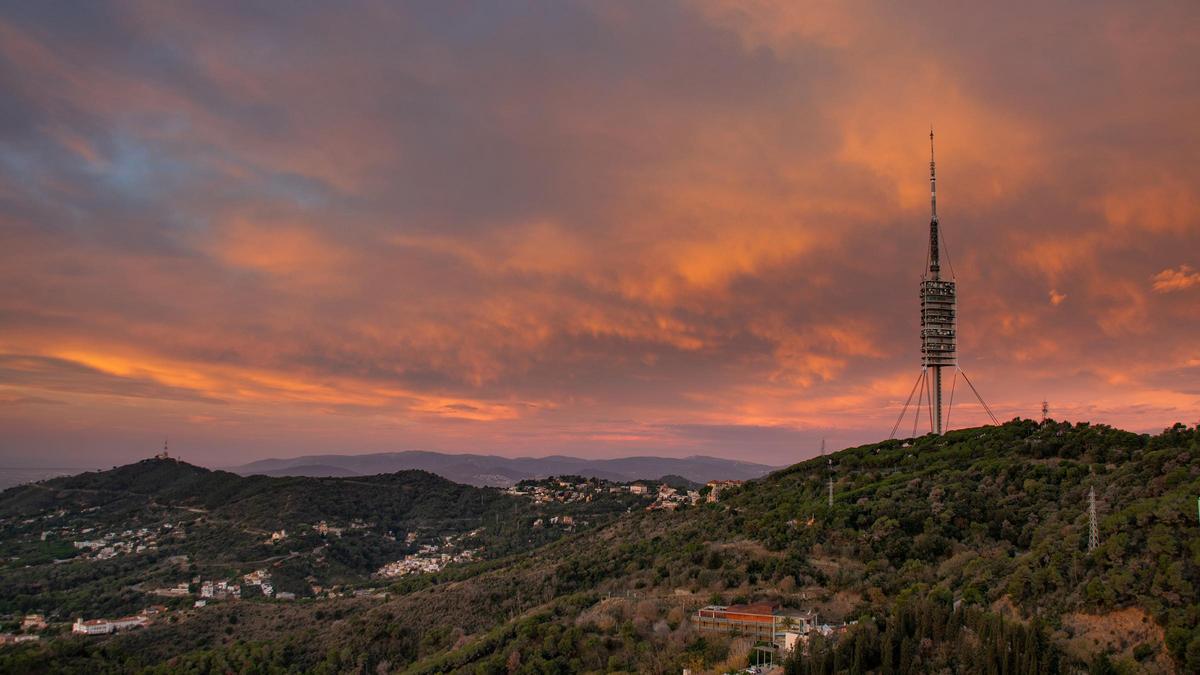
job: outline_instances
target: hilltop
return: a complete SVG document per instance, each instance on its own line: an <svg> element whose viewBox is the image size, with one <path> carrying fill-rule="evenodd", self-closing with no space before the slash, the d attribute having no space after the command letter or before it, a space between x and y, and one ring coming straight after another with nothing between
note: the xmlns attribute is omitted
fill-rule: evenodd
<svg viewBox="0 0 1200 675"><path fill-rule="evenodd" d="M769 600L816 611L831 621L857 621L834 643L814 639L807 659L788 662L791 672L977 670L1000 672L1071 672L1086 668L1165 672L1200 669L1200 536L1195 505L1200 491L1200 433L1181 424L1153 437L1092 425L1017 420L1001 425L866 445L834 454L835 500L828 508L825 459L813 459L726 491L719 502L672 512L635 510L605 524L481 566L470 566L395 585L389 601L352 599L294 606L283 612L246 602L104 641L113 671L155 665L242 670L264 665L325 671L493 672L608 671L674 672L745 663L746 642L698 633L688 617L702 604ZM75 657L25 648L22 664L52 669L79 663L98 648L92 641ZM1088 551L1087 492L1093 485L1097 492L1101 544ZM237 636L224 631L236 619Z"/></svg>
<svg viewBox="0 0 1200 675"><path fill-rule="evenodd" d="M374 519L419 519L454 510L456 517L478 515L510 499L497 492L461 485L424 471L408 471L345 479L246 477L223 471L214 471L172 459L149 459L105 471L89 472L18 487L0 493L0 519L32 515L50 508L78 510L100 507L109 512L146 508L166 508L208 514L261 530L277 529L295 521L363 517L369 514Z"/></svg>

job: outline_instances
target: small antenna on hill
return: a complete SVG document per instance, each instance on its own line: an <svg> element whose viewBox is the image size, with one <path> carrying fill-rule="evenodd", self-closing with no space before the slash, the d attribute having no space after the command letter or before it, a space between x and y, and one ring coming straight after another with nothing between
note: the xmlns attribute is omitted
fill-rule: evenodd
<svg viewBox="0 0 1200 675"><path fill-rule="evenodd" d="M1041 423L1044 424L1048 421L1049 417L1049 410L1048 401L1043 400L1041 410Z"/></svg>

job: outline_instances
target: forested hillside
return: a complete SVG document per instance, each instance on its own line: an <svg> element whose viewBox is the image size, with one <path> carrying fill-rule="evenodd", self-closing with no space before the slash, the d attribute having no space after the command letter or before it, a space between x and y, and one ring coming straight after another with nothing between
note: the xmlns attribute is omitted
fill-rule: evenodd
<svg viewBox="0 0 1200 675"><path fill-rule="evenodd" d="M445 547L447 536L469 536L459 549L469 549L476 560L490 560L541 546L565 534L562 528L534 527L534 519L564 513L577 517L581 527L615 517L642 500L622 495L588 503L537 505L498 490L461 485L419 470L348 479L244 477L165 459L151 459L107 471L86 473L13 488L0 493L0 612L43 612L64 617L132 612L148 604L147 590L207 576L235 574L270 564L279 589L309 596L313 585L365 585L380 566L430 545ZM100 558L75 545L80 539L111 547L124 540L148 546L146 551ZM321 533L321 522L335 529Z"/></svg>
<svg viewBox="0 0 1200 675"><path fill-rule="evenodd" d="M827 507L828 470L823 458L802 463L724 494L720 502L672 512L636 510L598 529L577 533L526 553L396 584L391 600L311 603L273 612L251 603L225 607L101 642L107 661L98 663L98 641L11 650L0 664L37 670L92 666L114 670L162 667L237 671L266 666L330 672L538 672L601 671L678 672L679 668L714 669L745 667L748 642L698 634L688 619L697 606L712 601L776 600L788 606L817 609L826 619L858 621L833 643L814 641L808 655L786 663L791 672L923 672L945 668L976 672L1195 672L1200 669L1200 527L1197 522L1200 464L1197 430L1180 425L1152 437L1103 427L1017 420L1007 424L863 446L834 454L834 508ZM1101 545L1088 552L1087 491L1096 487Z"/></svg>

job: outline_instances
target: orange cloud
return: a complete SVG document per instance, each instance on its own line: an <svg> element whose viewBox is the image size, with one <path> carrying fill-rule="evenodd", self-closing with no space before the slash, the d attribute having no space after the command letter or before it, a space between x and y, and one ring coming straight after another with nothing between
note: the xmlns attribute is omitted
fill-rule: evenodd
<svg viewBox="0 0 1200 675"><path fill-rule="evenodd" d="M1200 272L1196 272L1189 266L1185 264L1175 268L1170 268L1162 270L1153 277L1153 289L1159 293L1167 293L1185 290L1200 284Z"/></svg>

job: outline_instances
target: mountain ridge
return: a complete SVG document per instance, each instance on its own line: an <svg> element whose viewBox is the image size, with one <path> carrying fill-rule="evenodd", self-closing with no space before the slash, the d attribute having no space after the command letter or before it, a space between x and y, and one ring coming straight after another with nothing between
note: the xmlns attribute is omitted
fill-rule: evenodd
<svg viewBox="0 0 1200 675"><path fill-rule="evenodd" d="M345 455L329 454L305 455L292 458L268 458L224 469L242 475L369 475L413 469L426 470L453 481L476 486L509 487L524 479L535 479L565 474L616 481L655 480L664 475L677 475L696 483L706 483L712 480L743 480L759 478L781 468L752 462L700 455L677 458L644 455L605 459L589 459L563 455L508 457L493 455L440 453L432 451L411 450L405 451Z"/></svg>

